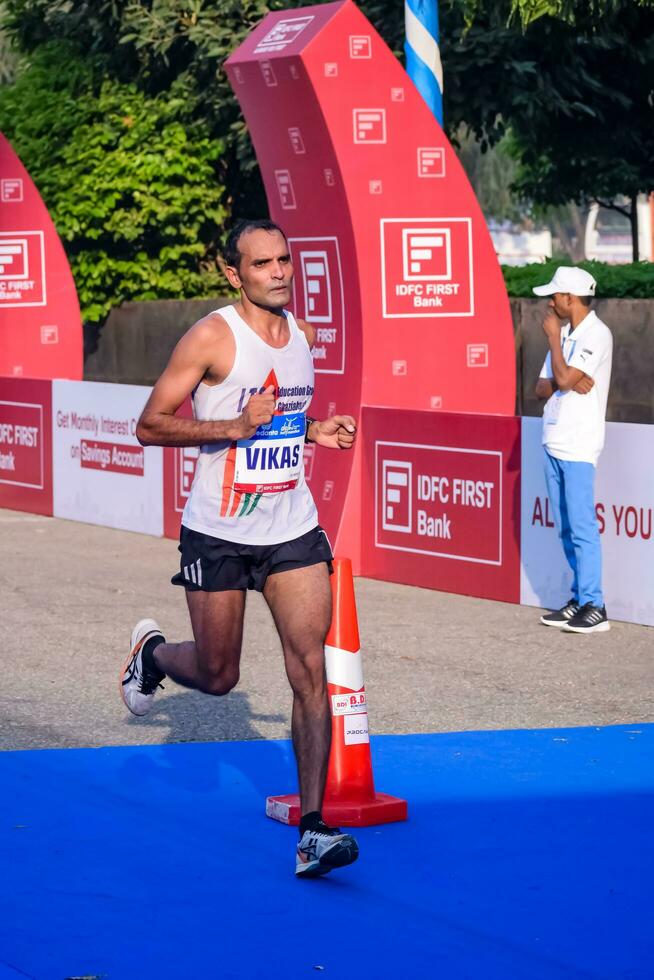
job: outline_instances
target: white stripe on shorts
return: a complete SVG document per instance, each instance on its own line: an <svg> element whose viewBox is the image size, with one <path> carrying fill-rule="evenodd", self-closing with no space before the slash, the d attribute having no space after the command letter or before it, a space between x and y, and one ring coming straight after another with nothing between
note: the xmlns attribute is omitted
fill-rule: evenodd
<svg viewBox="0 0 654 980"><path fill-rule="evenodd" d="M331 544L327 535L325 531L321 527L321 530L323 534L324 535L333 557L333 550L331 546Z"/></svg>

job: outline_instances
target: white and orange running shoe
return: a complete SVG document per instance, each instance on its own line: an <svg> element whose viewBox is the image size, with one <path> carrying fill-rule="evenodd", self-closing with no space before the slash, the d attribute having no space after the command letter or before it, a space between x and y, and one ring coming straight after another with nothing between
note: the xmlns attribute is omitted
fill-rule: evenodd
<svg viewBox="0 0 654 980"><path fill-rule="evenodd" d="M121 670L119 687L122 699L129 710L137 716L146 715L152 708L156 690L166 675L155 667L151 655L143 658L143 648L147 641L155 637L161 637L161 642L165 639L157 623L151 619L143 619L136 624L131 635L130 652Z"/></svg>
<svg viewBox="0 0 654 980"><path fill-rule="evenodd" d="M297 847L296 870L296 876L310 878L321 876L336 868L344 867L356 861L359 855L359 849L356 839L350 835L342 833L339 828L330 828L322 823L319 828L305 831Z"/></svg>

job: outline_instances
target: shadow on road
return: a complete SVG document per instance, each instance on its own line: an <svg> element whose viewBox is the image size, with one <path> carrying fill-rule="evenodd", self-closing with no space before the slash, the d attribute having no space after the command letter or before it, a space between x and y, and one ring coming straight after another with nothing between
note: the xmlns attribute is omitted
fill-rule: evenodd
<svg viewBox="0 0 654 980"><path fill-rule="evenodd" d="M160 729L161 737L156 740L165 743L176 743L190 741L253 740L266 738L270 735L261 726L267 724L282 724L287 718L286 714L257 714L251 710L248 693L237 690L223 697L212 697L195 691L178 689L178 693L157 699L151 713L142 719L130 715L127 719L127 725ZM290 729L284 735L290 738Z"/></svg>

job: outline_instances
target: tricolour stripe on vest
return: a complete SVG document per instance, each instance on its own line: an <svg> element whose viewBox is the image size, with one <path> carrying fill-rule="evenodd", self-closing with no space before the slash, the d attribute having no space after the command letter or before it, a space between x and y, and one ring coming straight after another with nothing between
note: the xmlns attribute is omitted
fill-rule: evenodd
<svg viewBox="0 0 654 980"><path fill-rule="evenodd" d="M229 507L233 491L233 485L236 455L236 443L232 443L226 457L223 478L223 487L220 513L222 517L228 516Z"/></svg>

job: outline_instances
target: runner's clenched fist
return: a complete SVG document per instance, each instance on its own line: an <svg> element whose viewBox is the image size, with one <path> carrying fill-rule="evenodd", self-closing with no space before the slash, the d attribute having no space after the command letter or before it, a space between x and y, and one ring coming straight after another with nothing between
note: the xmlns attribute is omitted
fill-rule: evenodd
<svg viewBox="0 0 654 980"><path fill-rule="evenodd" d="M356 437L356 421L353 417L345 415L336 415L322 421L312 421L308 435L311 441L328 448L349 449L353 447Z"/></svg>
<svg viewBox="0 0 654 980"><path fill-rule="evenodd" d="M237 438L246 439L252 438L259 426L267 424L271 422L276 407L275 387L271 384L261 393L252 395L238 419L237 423L240 433Z"/></svg>

